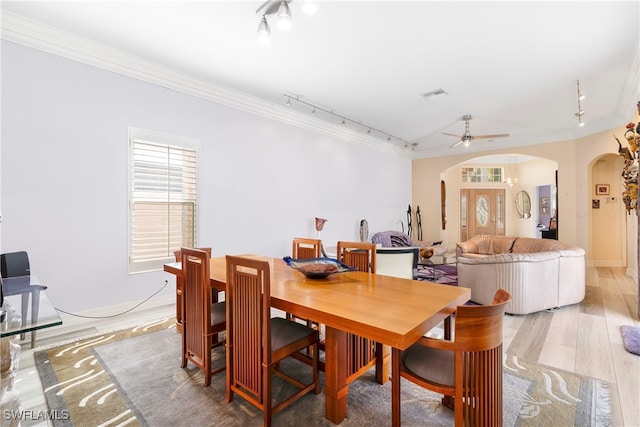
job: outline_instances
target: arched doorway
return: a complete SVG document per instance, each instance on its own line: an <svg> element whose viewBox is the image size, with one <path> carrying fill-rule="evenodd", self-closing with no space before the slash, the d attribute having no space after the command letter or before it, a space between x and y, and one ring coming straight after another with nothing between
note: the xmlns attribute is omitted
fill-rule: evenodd
<svg viewBox="0 0 640 427"><path fill-rule="evenodd" d="M504 230L501 234L512 236L533 237L541 237L540 227L542 221L546 221L544 225L548 225L548 220L541 219L540 201L538 197L538 187L545 185L556 185L557 162L543 158L513 153L473 158L457 164L441 172L441 179L446 180L447 220L447 228L441 235L444 240L451 242L466 240L462 232L464 219L462 213L463 209L468 214L469 206L464 206L461 196L465 190L484 188L499 189L504 191ZM495 182L491 183L483 182L463 182L463 168L503 168L504 177L512 177L511 185L507 182ZM526 192L531 203L530 210L531 214L524 217L518 214L517 207L518 192ZM561 235L561 225L559 221L558 226Z"/></svg>
<svg viewBox="0 0 640 427"><path fill-rule="evenodd" d="M591 165L590 176L591 185L590 192L590 199L591 205L589 210L591 262L594 267L625 267L627 263L627 239L625 210L621 195L622 191L621 172L623 168L623 160L621 156L614 154L605 154L596 159ZM635 216L634 211L630 214Z"/></svg>

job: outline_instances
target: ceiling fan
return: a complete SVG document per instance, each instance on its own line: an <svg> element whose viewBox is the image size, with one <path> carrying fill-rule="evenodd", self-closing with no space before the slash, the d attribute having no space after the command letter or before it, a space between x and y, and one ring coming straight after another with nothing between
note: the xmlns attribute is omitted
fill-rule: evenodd
<svg viewBox="0 0 640 427"><path fill-rule="evenodd" d="M451 149L463 143L465 147L469 146L472 140L479 139L491 139L505 137L509 136L511 134L502 134L480 135L472 136L469 129L469 123L472 118L472 115L464 115L461 119L465 121L465 130L463 135L457 135L443 132L442 134L446 135L453 136L460 138L457 142L450 146Z"/></svg>

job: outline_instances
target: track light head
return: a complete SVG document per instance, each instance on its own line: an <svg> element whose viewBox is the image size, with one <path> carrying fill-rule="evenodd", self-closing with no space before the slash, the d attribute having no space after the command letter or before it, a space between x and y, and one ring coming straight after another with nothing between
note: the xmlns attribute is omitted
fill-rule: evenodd
<svg viewBox="0 0 640 427"><path fill-rule="evenodd" d="M286 1L282 1L279 7L277 12L278 20L277 24L280 29L285 30L289 30L292 25L291 16L291 12L289 7Z"/></svg>
<svg viewBox="0 0 640 427"><path fill-rule="evenodd" d="M312 15L316 13L318 8L317 4L312 0L304 0L304 2L302 8L303 12L308 15Z"/></svg>
<svg viewBox="0 0 640 427"><path fill-rule="evenodd" d="M271 35L270 28L265 16L264 14L258 26L257 35L258 42L262 44L269 44L271 39Z"/></svg>

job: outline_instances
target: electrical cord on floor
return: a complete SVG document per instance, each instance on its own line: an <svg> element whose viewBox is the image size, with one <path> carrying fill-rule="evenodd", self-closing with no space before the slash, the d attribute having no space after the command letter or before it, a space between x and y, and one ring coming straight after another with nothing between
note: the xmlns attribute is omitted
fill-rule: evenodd
<svg viewBox="0 0 640 427"><path fill-rule="evenodd" d="M103 319L116 317L130 312L132 311L146 302L156 295L161 291L168 285L168 281L165 281L164 285L158 290L148 297L133 307L120 313L112 315L106 316L88 316L71 313L55 307L53 308L57 311L69 315L81 318L94 319Z"/></svg>

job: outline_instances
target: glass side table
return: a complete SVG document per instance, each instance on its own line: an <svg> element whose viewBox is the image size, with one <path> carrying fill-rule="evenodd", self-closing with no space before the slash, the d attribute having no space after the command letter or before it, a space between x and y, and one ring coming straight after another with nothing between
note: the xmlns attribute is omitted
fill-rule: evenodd
<svg viewBox="0 0 640 427"><path fill-rule="evenodd" d="M427 266L432 268L433 274L431 278L427 277L427 280L434 282L438 281L438 272L439 268L445 265L449 265L456 264L457 260L455 255L448 256L446 254L441 256L437 255L434 255L429 258L424 258L420 257L418 261L418 265Z"/></svg>
<svg viewBox="0 0 640 427"><path fill-rule="evenodd" d="M15 380L18 368L21 348L19 341L19 336L26 333L63 324L62 320L48 298L45 291L46 287L38 285L32 286L31 284L36 279L32 276L29 278L15 281L13 277L2 279L2 304L0 311L0 360L2 383L0 390L0 399L3 403L2 407L4 414L15 414L11 417L18 417L21 408L20 395L16 387ZM17 418L5 420L9 425L20 425L20 420Z"/></svg>

